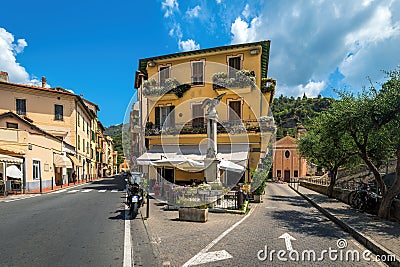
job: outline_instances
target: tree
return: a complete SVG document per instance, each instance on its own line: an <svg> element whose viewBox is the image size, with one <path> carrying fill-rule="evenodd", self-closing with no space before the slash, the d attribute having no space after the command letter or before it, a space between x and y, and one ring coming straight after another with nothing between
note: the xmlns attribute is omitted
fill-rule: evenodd
<svg viewBox="0 0 400 267"><path fill-rule="evenodd" d="M372 86L369 90L365 90L361 93L356 95L349 93L340 93L340 101L336 102L330 112L331 122L335 127L336 131L351 137L352 145L359 156L372 172L383 197L379 210L378 215L383 218L389 218L391 204L396 195L400 193L400 138L398 137L400 117L400 70L388 72L388 80L382 84L382 88L379 90ZM392 157L397 157L396 179L391 187L388 191L386 186L379 171L379 167Z"/></svg>
<svg viewBox="0 0 400 267"><path fill-rule="evenodd" d="M351 140L349 135L342 132L335 131L332 122L331 112L323 112L308 125L308 130L307 134L302 136L298 143L298 147L301 155L317 165L326 169L330 172L330 184L328 188L328 197L333 197L333 189L336 182L339 168L345 164L349 165L355 161L354 155L356 154L351 144Z"/></svg>

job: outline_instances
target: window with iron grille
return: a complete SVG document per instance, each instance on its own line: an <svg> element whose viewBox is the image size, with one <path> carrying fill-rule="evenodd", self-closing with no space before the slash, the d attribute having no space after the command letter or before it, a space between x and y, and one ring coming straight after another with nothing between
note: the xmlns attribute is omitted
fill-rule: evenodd
<svg viewBox="0 0 400 267"><path fill-rule="evenodd" d="M192 84L195 85L203 85L204 83L204 62L202 61L198 61L200 62L192 62Z"/></svg>
<svg viewBox="0 0 400 267"><path fill-rule="evenodd" d="M26 99L16 99L16 111L18 115L26 115Z"/></svg>
<svg viewBox="0 0 400 267"><path fill-rule="evenodd" d="M61 105L55 104L55 120L63 120L63 106Z"/></svg>

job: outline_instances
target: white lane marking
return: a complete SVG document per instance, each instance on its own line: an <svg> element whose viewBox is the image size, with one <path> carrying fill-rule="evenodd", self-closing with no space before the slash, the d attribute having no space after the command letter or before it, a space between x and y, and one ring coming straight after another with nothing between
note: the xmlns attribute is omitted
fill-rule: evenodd
<svg viewBox="0 0 400 267"><path fill-rule="evenodd" d="M92 191L94 189L84 189L86 190L82 190L81 192L86 193Z"/></svg>
<svg viewBox="0 0 400 267"><path fill-rule="evenodd" d="M123 267L130 267L134 266L134 263L132 261L132 249L131 234L130 227L131 229L130 223L130 219L128 213L128 208L126 204L125 205L125 220L124 239L124 254Z"/></svg>
<svg viewBox="0 0 400 267"><path fill-rule="evenodd" d="M194 260L191 264L192 265L196 265L208 263L223 260L233 258L226 250L222 250L220 251L208 252L201 255Z"/></svg>
<svg viewBox="0 0 400 267"><path fill-rule="evenodd" d="M77 189L73 190L71 190L66 193L75 193L80 191Z"/></svg>
<svg viewBox="0 0 400 267"><path fill-rule="evenodd" d="M119 191L118 189L114 189L110 191L114 193L116 192L120 192Z"/></svg>
<svg viewBox="0 0 400 267"><path fill-rule="evenodd" d="M103 193L107 191L108 190L103 190L105 189L101 190L99 190L97 191Z"/></svg>
<svg viewBox="0 0 400 267"><path fill-rule="evenodd" d="M184 264L182 267L187 267L192 266L195 261L197 261L197 258L202 257L203 254L207 253L208 249L209 250L215 245L223 238L227 235L234 229L238 226L244 221L251 215L255 208L249 210L251 211L243 218L239 221L237 222L225 231L204 248L197 254Z"/></svg>

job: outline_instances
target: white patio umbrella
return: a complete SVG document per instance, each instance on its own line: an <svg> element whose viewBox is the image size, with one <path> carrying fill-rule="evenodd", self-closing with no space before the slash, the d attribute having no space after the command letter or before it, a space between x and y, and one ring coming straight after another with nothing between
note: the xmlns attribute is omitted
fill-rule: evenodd
<svg viewBox="0 0 400 267"><path fill-rule="evenodd" d="M15 165L11 165L6 168L6 173L7 177L17 178L21 179L23 178L23 174L21 170Z"/></svg>
<svg viewBox="0 0 400 267"><path fill-rule="evenodd" d="M220 165L220 169L226 170L234 172L240 172L244 171L245 168L244 167L230 161L226 160L221 160Z"/></svg>

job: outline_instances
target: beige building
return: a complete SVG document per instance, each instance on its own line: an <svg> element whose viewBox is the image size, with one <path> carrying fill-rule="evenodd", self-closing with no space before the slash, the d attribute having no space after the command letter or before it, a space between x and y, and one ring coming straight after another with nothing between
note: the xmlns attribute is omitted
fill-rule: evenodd
<svg viewBox="0 0 400 267"><path fill-rule="evenodd" d="M0 154L14 157L22 160L21 164L7 164L10 165L17 165L24 175L21 180L23 187L26 191L35 190L42 188L51 187L53 183L61 183L62 178L65 185L72 170L72 164L63 151L63 142L58 138L44 131L16 114L11 112L0 114ZM4 166L0 166L0 171L2 177L9 176L4 173ZM11 189L9 184L7 189Z"/></svg>
<svg viewBox="0 0 400 267"><path fill-rule="evenodd" d="M71 167L62 169L55 168L55 175L53 173L54 185L59 185L68 182L94 179L98 177L98 162L97 158L98 138L98 124L97 113L99 109L97 105L68 90L61 88L47 88L45 78L42 79L42 86L32 86L10 83L6 72L2 72L0 76L0 114L6 114L10 112L17 116L15 119L20 119L31 124L50 136L56 138L60 144L59 153L67 157L65 159ZM49 168L43 164L40 170L46 178L45 171L53 168L54 162L49 162ZM1 146L0 150L3 149L3 154L9 155L14 152L6 150ZM27 171L27 184L31 178L31 174ZM47 186L46 183L41 186ZM32 168L27 165L28 169ZM7 128L7 124L3 126Z"/></svg>
<svg viewBox="0 0 400 267"><path fill-rule="evenodd" d="M274 158L272 170L273 170L273 179L278 180L289 182L291 178L305 177L307 173L307 163L305 158L301 157L298 150L297 139L302 132L305 132L305 128L303 126L299 126L297 130L296 137L287 136L277 141L275 145Z"/></svg>

